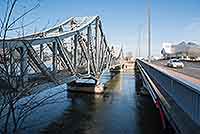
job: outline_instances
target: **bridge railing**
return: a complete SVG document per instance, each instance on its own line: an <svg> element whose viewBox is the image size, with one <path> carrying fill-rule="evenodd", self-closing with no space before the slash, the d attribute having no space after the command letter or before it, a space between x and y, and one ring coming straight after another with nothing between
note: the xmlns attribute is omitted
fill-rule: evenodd
<svg viewBox="0 0 200 134"><path fill-rule="evenodd" d="M144 61L138 60L137 61L148 74L151 78L152 79L158 83L161 88L165 90L165 91L176 103L182 110L188 114L191 119L195 121L199 126L200 124L200 86L195 84L189 83L181 79L177 78L176 78L172 75L167 73Z"/></svg>

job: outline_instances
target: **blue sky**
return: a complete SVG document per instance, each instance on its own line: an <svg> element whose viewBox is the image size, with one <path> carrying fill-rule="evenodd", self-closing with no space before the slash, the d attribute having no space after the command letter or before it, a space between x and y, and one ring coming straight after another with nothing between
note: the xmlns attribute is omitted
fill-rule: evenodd
<svg viewBox="0 0 200 134"><path fill-rule="evenodd" d="M142 26L142 31L141 52L144 57L147 53L146 46L146 25L147 19L146 14L147 0L41 0L40 4L40 8L36 10L32 13L31 19L39 17L40 18L34 25L35 29L40 29L48 23L50 23L48 26L55 24L57 20L62 21L72 16L86 16L99 15L103 21L103 25L109 44L118 45L123 45L125 50L128 51L136 52L136 49L138 40L139 26ZM184 40L187 41L192 41L200 43L200 0L151 0L152 10L152 54L156 55L160 54L161 47L163 42L167 42L178 43ZM30 16L28 19L30 20Z"/></svg>

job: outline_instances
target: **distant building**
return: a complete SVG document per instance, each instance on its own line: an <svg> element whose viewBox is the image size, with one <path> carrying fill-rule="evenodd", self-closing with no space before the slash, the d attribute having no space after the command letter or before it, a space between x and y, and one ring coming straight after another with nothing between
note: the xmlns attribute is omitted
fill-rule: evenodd
<svg viewBox="0 0 200 134"><path fill-rule="evenodd" d="M200 57L200 45L190 42L187 43L183 41L184 42L178 43L180 44L175 45L171 43L163 43L163 47L161 51L161 55L162 54L164 58L175 58L173 57L180 58L189 58L194 59Z"/></svg>

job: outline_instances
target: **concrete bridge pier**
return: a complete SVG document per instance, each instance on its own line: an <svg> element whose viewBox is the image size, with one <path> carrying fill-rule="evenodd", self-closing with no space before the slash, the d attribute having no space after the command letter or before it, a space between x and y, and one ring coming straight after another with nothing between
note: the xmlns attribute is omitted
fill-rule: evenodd
<svg viewBox="0 0 200 134"><path fill-rule="evenodd" d="M95 93L103 93L104 91L104 86L100 80L101 75L100 74L99 72L98 74L96 82L95 80L95 85L94 89Z"/></svg>
<svg viewBox="0 0 200 134"><path fill-rule="evenodd" d="M79 79L81 80L77 80L69 84L69 86L68 91L75 92L91 93L94 94L100 94L104 92L104 85L99 81L95 81L91 79Z"/></svg>

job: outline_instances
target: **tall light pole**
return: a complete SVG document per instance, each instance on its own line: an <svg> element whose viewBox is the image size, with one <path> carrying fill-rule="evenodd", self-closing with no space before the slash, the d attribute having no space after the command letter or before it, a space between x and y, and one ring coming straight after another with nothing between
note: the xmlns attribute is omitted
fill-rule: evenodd
<svg viewBox="0 0 200 134"><path fill-rule="evenodd" d="M147 27L148 25L148 61L151 62L151 0L146 1L148 2L148 6L147 9L148 7L147 11L148 21Z"/></svg>
<svg viewBox="0 0 200 134"><path fill-rule="evenodd" d="M143 25L139 25L138 30L138 49L137 47L138 51L138 57L142 56L140 54L141 40L142 26Z"/></svg>

